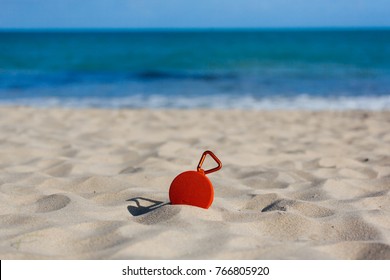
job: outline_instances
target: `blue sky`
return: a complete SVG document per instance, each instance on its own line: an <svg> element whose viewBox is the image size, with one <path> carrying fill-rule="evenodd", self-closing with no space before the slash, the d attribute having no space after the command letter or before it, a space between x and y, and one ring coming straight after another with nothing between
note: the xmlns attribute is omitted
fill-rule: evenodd
<svg viewBox="0 0 390 280"><path fill-rule="evenodd" d="M171 28L245 28L292 27L390 27L390 0L0 0L0 28Z"/></svg>

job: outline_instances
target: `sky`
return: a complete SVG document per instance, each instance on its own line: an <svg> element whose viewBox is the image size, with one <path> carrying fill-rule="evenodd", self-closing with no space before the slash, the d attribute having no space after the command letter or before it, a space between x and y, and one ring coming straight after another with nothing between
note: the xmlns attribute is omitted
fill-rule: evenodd
<svg viewBox="0 0 390 280"><path fill-rule="evenodd" d="M289 28L306 27L390 27L390 0L0 0L0 28L126 28L274 28L285 27Z"/></svg>

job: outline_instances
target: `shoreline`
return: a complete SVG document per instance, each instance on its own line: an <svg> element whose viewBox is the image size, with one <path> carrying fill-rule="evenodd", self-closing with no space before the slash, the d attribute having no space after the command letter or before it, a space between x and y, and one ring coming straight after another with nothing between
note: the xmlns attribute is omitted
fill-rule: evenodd
<svg viewBox="0 0 390 280"><path fill-rule="evenodd" d="M160 112L167 111L187 112L206 111L227 112L225 113L233 112L256 113L287 113L291 112L296 113L300 112L309 114L312 113L323 113L327 114L338 113L361 113L386 114L390 112L390 108L376 109L353 108L337 109L317 109L295 108L267 108L269 109L261 108L226 108L218 107L214 108L204 107L182 108L172 107L83 107L61 106L40 106L20 104L21 105L9 104L0 104L0 110L24 109L39 110L46 110L50 111L54 110L63 111L61 110L87 111L110 111L114 112L151 111L156 111Z"/></svg>
<svg viewBox="0 0 390 280"><path fill-rule="evenodd" d="M386 111L390 110L390 96L386 95L374 96L368 96L364 95L360 96L311 96L307 94L301 94L293 96L266 96L261 98L246 94L240 96L236 95L222 94L201 95L197 96L193 95L186 96L176 95L169 96L157 94L137 94L129 96L115 97L93 97L83 96L83 92L89 89L87 87L80 91L81 96L65 97L47 97L43 98L33 97L27 97L11 100L7 100L0 94L0 107L20 107L45 108L104 109L110 109L119 110L126 109L131 110L135 109L170 110L174 109L197 110L242 110L271 111L275 110L282 111L298 110L309 111L346 111L353 110L376 111ZM57 89L60 92L69 90L65 88ZM97 89L91 88L92 92Z"/></svg>

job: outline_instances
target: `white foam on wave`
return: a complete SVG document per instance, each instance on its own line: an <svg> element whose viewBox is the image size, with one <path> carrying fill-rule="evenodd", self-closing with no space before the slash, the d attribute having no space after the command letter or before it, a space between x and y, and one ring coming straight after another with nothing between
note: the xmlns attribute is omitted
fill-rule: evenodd
<svg viewBox="0 0 390 280"><path fill-rule="evenodd" d="M315 97L303 94L293 97L271 97L257 98L250 95L237 96L225 95L203 96L190 97L182 96L146 95L138 94L132 96L108 98L96 98L92 97L84 98L58 98L54 97L46 98L31 98L0 100L0 104L5 105L17 105L39 107L95 108L177 108L181 109L200 108L233 109L248 109L267 110L282 109L292 110L296 109L313 110L390 110L390 95L371 97L373 96L357 96L353 97L349 96L331 97Z"/></svg>

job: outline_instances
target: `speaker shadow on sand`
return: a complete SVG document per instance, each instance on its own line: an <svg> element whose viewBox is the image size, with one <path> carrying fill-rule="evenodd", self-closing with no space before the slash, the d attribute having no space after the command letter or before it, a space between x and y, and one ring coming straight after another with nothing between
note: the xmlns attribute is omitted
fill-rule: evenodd
<svg viewBox="0 0 390 280"><path fill-rule="evenodd" d="M132 203L136 205L129 205L127 208L129 212L132 216L139 216L145 214L146 214L159 208L165 205L167 205L171 203L169 202L164 202L150 199L142 197L135 197L127 200L125 201L134 202Z"/></svg>

